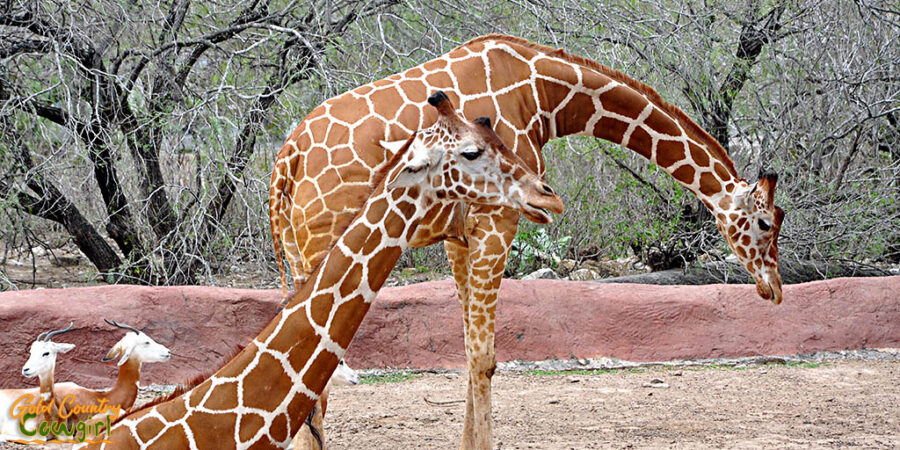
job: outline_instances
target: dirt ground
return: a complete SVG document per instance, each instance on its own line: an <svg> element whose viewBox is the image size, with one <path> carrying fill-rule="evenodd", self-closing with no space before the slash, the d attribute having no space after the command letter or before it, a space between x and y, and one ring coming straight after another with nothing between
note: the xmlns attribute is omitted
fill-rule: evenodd
<svg viewBox="0 0 900 450"><path fill-rule="evenodd" d="M753 366L740 370L719 367L629 370L612 373L539 375L499 371L494 378L493 408L495 448L511 449L674 448L900 448L900 361L854 361L814 364ZM421 374L409 381L333 388L329 403L326 432L328 449L368 449L457 448L461 432L464 403L436 406L426 404L424 397L436 402L463 399L465 377L454 374ZM662 380L669 388L644 387L655 378Z"/></svg>
<svg viewBox="0 0 900 450"><path fill-rule="evenodd" d="M715 364L686 367L624 369L612 371L498 371L494 378L494 399L493 406L495 449L696 448L900 448L900 359L888 360L832 360L821 363L765 364L733 368ZM370 384L332 387L325 434L328 449L449 449L458 447L464 410L465 376L460 372L395 374L378 377L364 377ZM69 447L58 445L27 446L29 450L49 450ZM27 448L16 444L0 444L2 450ZM433 402L449 402L441 405L427 404L425 398Z"/></svg>

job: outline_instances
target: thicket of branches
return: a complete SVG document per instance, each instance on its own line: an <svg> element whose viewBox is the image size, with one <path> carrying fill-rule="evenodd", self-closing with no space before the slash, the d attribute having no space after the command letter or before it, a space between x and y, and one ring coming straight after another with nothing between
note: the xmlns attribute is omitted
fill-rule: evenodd
<svg viewBox="0 0 900 450"><path fill-rule="evenodd" d="M498 31L565 48L625 72L657 88L664 97L683 108L728 147L739 171L751 180L764 167L781 173L777 203L788 211L780 246L785 258L875 263L900 262L900 15L885 2L734 2L666 1L601 3L575 0L493 3L378 0L213 3L182 0L158 2L76 1L8 1L0 6L0 230L6 251L73 241L101 274L113 281L168 284L209 283L214 275L236 268L274 275L266 207L270 166L285 136L310 109L328 97L434 57L475 36ZM724 245L702 207L671 180L634 153L591 139L571 139L547 145L548 178L567 203L568 210L548 231L558 253L583 258L594 252L612 258L634 251L658 267L679 265L705 252L716 254ZM416 265L442 250L430 250L406 261ZM525 240L535 229L523 223Z"/></svg>

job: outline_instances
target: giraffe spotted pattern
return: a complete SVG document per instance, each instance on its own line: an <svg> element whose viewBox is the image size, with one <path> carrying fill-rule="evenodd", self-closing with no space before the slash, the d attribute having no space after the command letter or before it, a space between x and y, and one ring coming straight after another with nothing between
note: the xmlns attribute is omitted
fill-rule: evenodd
<svg viewBox="0 0 900 450"><path fill-rule="evenodd" d="M296 290L361 208L371 181L413 131L433 124L436 114L424 107L428 91L444 89L465 117L487 116L495 123L498 136L539 176L545 169L540 149L551 139L576 134L599 137L626 147L658 164L694 194L713 212L719 230L756 282L759 295L778 303L782 300L777 258L777 238L784 213L774 205L775 176L767 176L752 184L737 175L734 165L722 146L679 109L663 101L652 88L590 60L510 36L490 35L475 39L431 61L334 97L313 110L289 137L275 162L270 193L270 220L285 296L287 291L281 250L291 269ZM517 229L519 212L495 206L469 205L459 207L451 221L418 234L409 244L416 247L444 240L463 310L469 379L462 448L491 448L490 379L494 366L493 331L497 295L508 252ZM425 213L445 217L446 210Z"/></svg>
<svg viewBox="0 0 900 450"><path fill-rule="evenodd" d="M388 166L360 212L342 234L307 281L286 306L247 347L209 379L173 399L145 407L116 423L104 448L214 448L287 447L303 423L344 354L373 299L432 206L451 215L461 201L520 209L549 222L547 211L562 212L562 202L517 156L504 147L485 119L470 124L458 116L446 95L439 93L430 98L441 118L432 128L408 139Z"/></svg>

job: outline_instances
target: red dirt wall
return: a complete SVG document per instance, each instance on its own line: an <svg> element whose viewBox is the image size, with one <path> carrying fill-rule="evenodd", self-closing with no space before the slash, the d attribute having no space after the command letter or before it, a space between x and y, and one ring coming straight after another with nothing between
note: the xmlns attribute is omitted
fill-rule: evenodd
<svg viewBox="0 0 900 450"><path fill-rule="evenodd" d="M497 357L498 361L607 356L636 361L802 353L814 351L900 346L900 276L877 278L837 279L784 287L784 304L776 306L757 298L753 285L659 286L540 280L527 281L503 280L497 316ZM75 350L58 358L57 381L74 381L95 388L111 385L116 366L98 361L124 333L103 323L103 317L134 325L174 352L172 361L145 365L143 382L177 382L220 367L236 346L247 342L273 317L281 292L203 287L164 287L104 286L0 293L0 387L36 386L36 380L27 380L19 374L31 342L40 332L75 322L75 330L54 340L78 345ZM351 367L459 368L465 365L461 315L453 283L448 280L384 289L370 310L346 357Z"/></svg>

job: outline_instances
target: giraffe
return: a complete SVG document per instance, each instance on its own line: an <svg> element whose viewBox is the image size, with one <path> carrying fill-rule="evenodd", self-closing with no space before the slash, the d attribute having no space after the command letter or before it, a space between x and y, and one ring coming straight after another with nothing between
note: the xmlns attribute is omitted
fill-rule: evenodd
<svg viewBox="0 0 900 450"><path fill-rule="evenodd" d="M368 309L401 254L420 227L455 220L458 202L501 205L516 210L527 210L546 223L551 220L550 212L562 213L562 200L495 135L487 118L468 123L459 117L446 95L439 91L428 99L441 117L434 126L410 137L377 178L368 200L304 285L255 339L214 375L178 397L130 413L114 424L108 438L113 444L99 444L104 448L240 448L287 447L305 420L345 352ZM427 217L431 205L440 205L440 218Z"/></svg>
<svg viewBox="0 0 900 450"><path fill-rule="evenodd" d="M320 450L325 447L324 420L328 405L328 398L330 394L330 390L332 386L342 386L355 385L359 383L359 375L342 360L341 360L328 383L313 408L300 430L293 438L291 448L294 450Z"/></svg>
<svg viewBox="0 0 900 450"><path fill-rule="evenodd" d="M782 299L776 244L785 212L773 204L777 176L763 173L755 184L740 177L725 149L681 110L663 100L651 87L591 60L512 36L488 35L474 39L433 60L334 97L312 110L287 139L274 164L270 193L270 221L283 289L286 296L285 271L281 251L291 268L296 291L363 205L368 186L407 136L437 120L434 112L424 107L426 90L443 89L466 117L487 116L494 122L497 134L533 171L543 176L545 166L540 150L549 140L571 135L587 135L610 141L634 151L658 165L699 198L714 215L718 230L756 283L758 294L778 305ZM495 367L494 344L494 320L500 282L520 215L518 211L493 205L460 206L464 217L430 233L420 233L409 245L421 246L444 240L462 310L469 382L461 448L491 448L491 378Z"/></svg>

